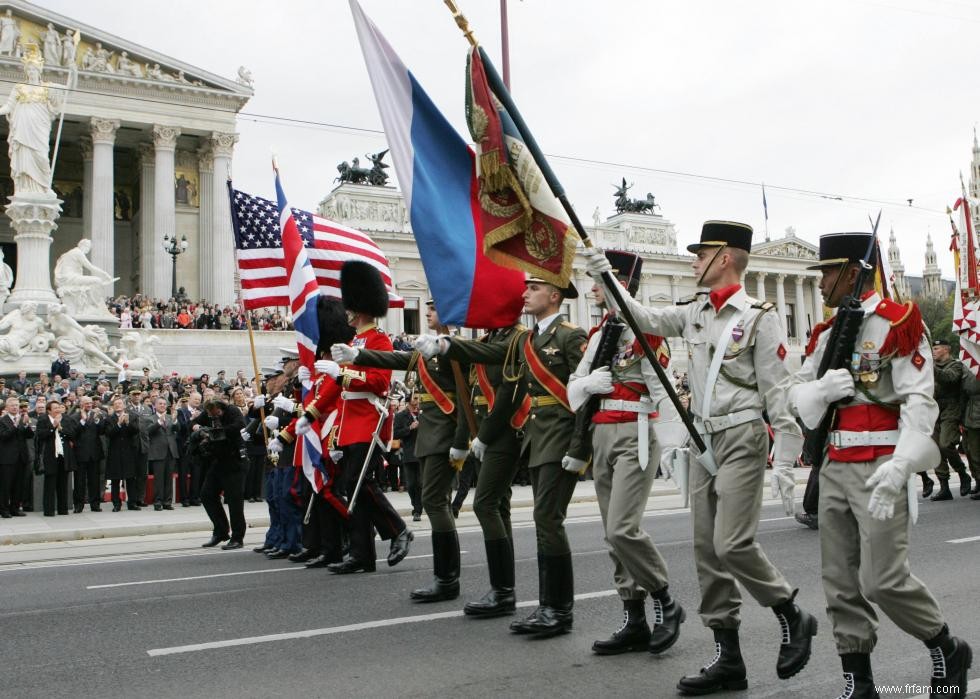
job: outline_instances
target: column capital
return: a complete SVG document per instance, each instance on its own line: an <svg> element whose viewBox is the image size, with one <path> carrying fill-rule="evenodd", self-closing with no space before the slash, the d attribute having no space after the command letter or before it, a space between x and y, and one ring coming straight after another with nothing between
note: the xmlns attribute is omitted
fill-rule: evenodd
<svg viewBox="0 0 980 699"><path fill-rule="evenodd" d="M155 163L155 150L153 145L149 143L138 143L139 162L141 167L153 167Z"/></svg>
<svg viewBox="0 0 980 699"><path fill-rule="evenodd" d="M198 160L198 168L201 173L213 173L214 152L209 143L202 146L197 150Z"/></svg>
<svg viewBox="0 0 980 699"><path fill-rule="evenodd" d="M762 281L764 281L768 274L767 272L763 271L758 271L753 273L756 275L757 280Z"/></svg>
<svg viewBox="0 0 980 699"><path fill-rule="evenodd" d="M239 141L239 134L235 133L212 132L210 139L213 155L216 158L221 157L232 158L234 145Z"/></svg>
<svg viewBox="0 0 980 699"><path fill-rule="evenodd" d="M682 280L683 279L682 275L676 274L672 275L671 275L670 279L672 284L679 284Z"/></svg>
<svg viewBox="0 0 980 699"><path fill-rule="evenodd" d="M802 274L794 275L794 283L798 285L802 286L807 279L811 278L806 275Z"/></svg>
<svg viewBox="0 0 980 699"><path fill-rule="evenodd" d="M120 126L120 120L108 119L97 117L92 117L90 121L90 131L93 144L104 144L113 145L116 132Z"/></svg>
<svg viewBox="0 0 980 699"><path fill-rule="evenodd" d="M785 273L781 273L776 275L777 281L781 284L784 282L787 276Z"/></svg>
<svg viewBox="0 0 980 699"><path fill-rule="evenodd" d="M157 125L153 125L152 132L153 142L154 146L157 151L169 151L173 152L176 148L177 139L181 132L179 128L170 126Z"/></svg>
<svg viewBox="0 0 980 699"><path fill-rule="evenodd" d="M91 161L93 157L92 138L86 134L79 137L79 147L84 161Z"/></svg>

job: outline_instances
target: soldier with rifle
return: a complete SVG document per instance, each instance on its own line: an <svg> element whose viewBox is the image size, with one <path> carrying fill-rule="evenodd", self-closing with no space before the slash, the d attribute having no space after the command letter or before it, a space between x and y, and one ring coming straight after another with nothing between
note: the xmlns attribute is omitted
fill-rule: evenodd
<svg viewBox="0 0 980 699"><path fill-rule="evenodd" d="M409 597L416 602L434 602L456 599L459 594L460 557L459 541L450 505L453 477L466 458L469 448L469 436L460 401L465 399L462 369L453 362L436 357L423 361L417 351L380 350L354 347L344 344L335 344L330 348L333 358L337 363L417 372L423 390L420 396L421 407L415 454L421 461L422 490L421 494L422 504L431 524L434 578L433 585L413 590ZM426 314L428 329L438 332L442 327L432 301L428 300Z"/></svg>
<svg viewBox="0 0 980 699"><path fill-rule="evenodd" d="M915 304L882 299L874 289L871 273L875 265L875 233L840 233L821 236L819 269L822 273L821 290L826 305L839 309L829 324L815 327L802 368L774 390L787 393L791 409L809 429L819 473L819 514L823 585L845 681L844 698L877 697L869 657L876 644L877 617L871 604L873 600L898 627L926 644L933 662L932 694L965 696L972 651L967 642L951 635L937 602L923 583L910 573L908 558L908 520L914 521L917 496L909 480L925 466L938 461L938 449L931 436L939 409L933 397L933 360L921 315ZM826 464L819 463L826 447Z"/></svg>
<svg viewBox="0 0 980 699"><path fill-rule="evenodd" d="M598 326L591 331L587 350L568 383L569 405L577 411L577 428L592 438L594 483L609 552L613 562L615 582L624 608L623 624L609 639L594 641L593 652L604 656L636 650L660 654L675 644L686 613L669 595L667 564L642 526L642 518L663 449L682 446L688 435L655 373L639 347L631 330L612 312L607 312ZM633 253L609 250L605 253L617 277L634 297L639 289L642 259ZM669 372L670 354L663 337L646 335L664 370ZM606 308L604 288L597 281L592 290L599 308ZM653 603L652 634L645 610L645 599L649 593Z"/></svg>
<svg viewBox="0 0 980 699"><path fill-rule="evenodd" d="M807 664L818 620L795 604L796 592L765 555L756 539L768 453L768 432L762 411L767 409L775 433L774 484L789 515L793 510L792 467L803 445L799 429L779 394L768 391L790 374L785 366L786 338L772 305L750 298L739 283L748 263L753 229L746 224L710 220L703 225L700 242L687 247L697 256L692 265L699 285L711 289L676 307L648 308L622 292L623 300L642 332L683 337L688 347L693 418L712 458L699 457L691 467L691 493L694 524L694 550L702 596L700 608L703 623L713 630L716 655L699 673L683 677L677 687L682 694L701 694L747 688L746 671L739 645L741 595L736 580L763 606L772 608L780 627L780 646L776 667L779 678L788 680ZM587 268L594 279L613 269L601 250L586 247Z"/></svg>

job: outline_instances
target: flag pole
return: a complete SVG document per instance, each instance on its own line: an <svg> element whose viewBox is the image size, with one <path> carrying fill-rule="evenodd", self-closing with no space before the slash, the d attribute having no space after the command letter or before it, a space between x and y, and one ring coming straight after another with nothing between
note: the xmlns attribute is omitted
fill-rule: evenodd
<svg viewBox="0 0 980 699"><path fill-rule="evenodd" d="M257 390L261 393L261 386L260 373L251 321L250 312L246 307L241 284L240 272L237 276L236 289L238 294L239 304L241 306L245 320L253 368L255 385ZM267 445L269 440L268 433L265 423L265 415L264 406L259 408L261 427L262 425L263 444ZM229 205L232 221L235 221L235 213L232 209L232 181L230 177L227 180L227 186L229 194Z"/></svg>
<svg viewBox="0 0 980 699"><path fill-rule="evenodd" d="M492 91L507 111L553 194L560 203L586 249L595 246L568 199L564 190L532 135L491 61L475 38L467 20L459 10L454 0L444 0L460 29L471 46L479 51L483 61L487 79ZM687 410L681 403L672 383L661 365L638 323L626 304L622 294L622 288L610 272L603 272L602 277L605 288L609 291L623 318L631 328L637 341L686 427L697 450L702 454L707 451L707 446L694 425Z"/></svg>
<svg viewBox="0 0 980 699"><path fill-rule="evenodd" d="M68 69L65 88L66 88L65 98L62 102L53 150L50 169L51 178L48 184L49 188L53 183L54 176L58 155L63 126L64 117L70 92L76 87L78 78L77 59ZM74 32L73 41L76 54L80 39L80 32L77 28Z"/></svg>

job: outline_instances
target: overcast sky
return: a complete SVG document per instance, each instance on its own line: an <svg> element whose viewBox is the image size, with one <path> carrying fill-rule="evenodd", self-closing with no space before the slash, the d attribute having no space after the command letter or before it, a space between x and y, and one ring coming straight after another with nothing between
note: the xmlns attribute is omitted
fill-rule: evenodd
<svg viewBox="0 0 980 699"><path fill-rule="evenodd" d="M812 243L824 232L868 229L868 217L885 201L882 229L895 228L907 274L921 274L927 232L932 234L945 278L953 275L946 208L958 195L960 170L969 177L974 125L980 117L980 92L977 88L980 0L858 0L722 2L509 0L512 91L532 131L551 161L584 222L598 205L604 218L614 213L612 184L624 177L636 184L630 195L655 194L664 216L676 224L680 246L697 239L703 219L724 218L750 222L761 241L765 227L759 186L706 179L717 178L767 184L770 236L781 237L788 225ZM311 209L332 189L336 163L385 148L384 134L347 128L380 130L380 120L346 0L222 0L119 3L111 0L43 0L38 4L228 78L243 64L253 72L256 95L243 109L234 164L236 186L257 194L271 195L270 152L278 151L287 194L294 206ZM463 96L466 44L441 0L362 0L362 5L445 115L465 135ZM499 0L460 0L476 34L500 67ZM780 186L844 197L843 201L782 190ZM254 115L288 118L336 126L303 125Z"/></svg>

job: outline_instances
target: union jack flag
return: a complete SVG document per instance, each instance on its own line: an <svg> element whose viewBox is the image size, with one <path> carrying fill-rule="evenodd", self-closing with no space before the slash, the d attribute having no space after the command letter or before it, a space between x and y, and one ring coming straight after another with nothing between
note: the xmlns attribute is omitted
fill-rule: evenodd
<svg viewBox="0 0 980 699"><path fill-rule="evenodd" d="M247 309L290 305L290 296L278 208L276 202L233 189L229 182L229 189L238 268L241 281L243 306ZM341 266L348 260L364 260L377 268L389 289L389 306L396 308L404 307L404 300L392 292L391 272L386 257L370 237L361 232L296 208L289 208L300 239L312 266L321 294L340 298L339 279Z"/></svg>

